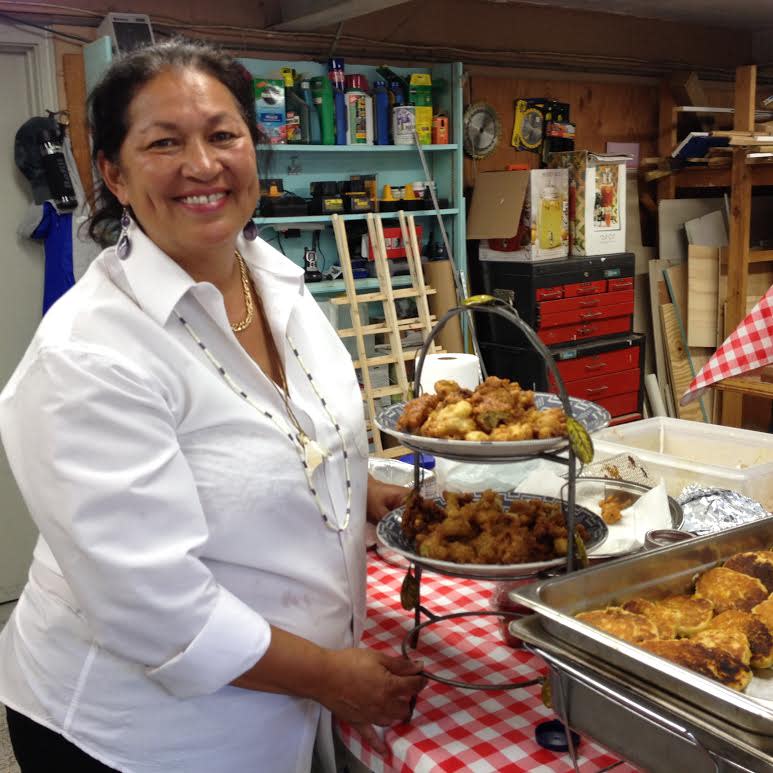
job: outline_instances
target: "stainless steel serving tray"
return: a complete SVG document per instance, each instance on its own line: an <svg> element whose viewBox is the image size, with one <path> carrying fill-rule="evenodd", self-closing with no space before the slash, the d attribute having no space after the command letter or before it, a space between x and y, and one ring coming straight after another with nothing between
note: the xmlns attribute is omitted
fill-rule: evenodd
<svg viewBox="0 0 773 773"><path fill-rule="evenodd" d="M576 620L574 615L581 611L619 604L633 597L657 598L669 594L691 592L694 577L737 552L766 549L773 545L773 518L768 518L729 530L624 558L568 575L540 581L510 592L511 601L528 607L540 615L545 629L562 641L595 657L599 662L613 665L737 727L769 738L766 751L773 751L773 706L735 691Z"/></svg>
<svg viewBox="0 0 773 773"><path fill-rule="evenodd" d="M566 719L570 727L593 738L631 762L653 773L670 773L688 770L692 773L715 773L721 771L773 773L773 758L764 750L771 738L732 728L707 712L634 677L629 673L600 662L595 657L572 649L544 630L542 619L535 615L509 623L510 633L526 642L530 649L543 658L551 667L550 679L553 705L559 716Z"/></svg>

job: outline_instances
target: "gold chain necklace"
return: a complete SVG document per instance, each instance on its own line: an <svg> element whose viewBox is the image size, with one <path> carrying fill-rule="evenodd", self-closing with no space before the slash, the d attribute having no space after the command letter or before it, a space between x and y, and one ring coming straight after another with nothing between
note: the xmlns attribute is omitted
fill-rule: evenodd
<svg viewBox="0 0 773 773"><path fill-rule="evenodd" d="M246 313L245 317L241 321L234 323L230 323L231 330L236 333L241 332L248 328L252 323L254 319L254 308L247 267L245 261L238 251L234 251L239 266Z"/></svg>

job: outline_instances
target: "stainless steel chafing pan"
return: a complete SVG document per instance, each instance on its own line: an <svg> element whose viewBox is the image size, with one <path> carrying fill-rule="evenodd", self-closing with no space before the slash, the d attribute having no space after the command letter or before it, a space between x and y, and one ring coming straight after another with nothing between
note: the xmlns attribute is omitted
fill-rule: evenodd
<svg viewBox="0 0 773 773"><path fill-rule="evenodd" d="M510 623L511 634L525 640L528 647L549 664L552 701L557 714L573 729L591 737L632 763L654 773L673 773L685 771L692 773L773 773L773 759L759 748L760 737L735 730L705 711L697 708L616 668L599 662L597 658L575 651L544 630L541 618L532 616Z"/></svg>
<svg viewBox="0 0 773 773"><path fill-rule="evenodd" d="M513 590L510 595L512 602L526 606L539 614L546 631L572 647L592 656L601 664L611 665L690 704L738 728L760 736L760 748L769 753L773 753L773 705L744 695L574 619L577 612L621 603L633 597L657 598L669 594L691 592L695 576L737 552L766 549L773 544L773 517L715 534L625 558L568 575L541 581Z"/></svg>

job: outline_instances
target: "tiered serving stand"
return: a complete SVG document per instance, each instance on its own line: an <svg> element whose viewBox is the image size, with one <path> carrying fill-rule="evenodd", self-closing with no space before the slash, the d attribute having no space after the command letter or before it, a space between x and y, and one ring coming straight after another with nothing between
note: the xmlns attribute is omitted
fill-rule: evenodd
<svg viewBox="0 0 773 773"><path fill-rule="evenodd" d="M587 562L586 545L576 538L575 528L579 520L588 532L587 548L592 548L601 543L608 533L602 518L575 504L577 461L588 464L594 455L589 433L606 426L610 417L606 409L587 401L568 397L563 381L551 353L511 306L491 296L473 296L457 307L450 309L433 327L416 359L414 394L418 396L425 357L434 339L450 319L463 314L476 312L500 315L522 331L531 345L542 357L558 388L558 394L535 393L537 408L562 407L567 416L568 437L526 441L469 441L428 438L397 431L397 423L405 404L395 404L382 411L377 420L378 427L399 440L402 445L414 451L414 494L418 495L422 481L421 452L457 461L472 463L510 463L536 457L546 458L568 465L566 504L564 509L568 539L567 557L532 564L500 565L467 565L429 559L416 554L401 531L400 510L392 512L378 525L378 537L383 544L406 557L410 561L401 591L401 601L404 609L414 611L414 626L406 635L402 644L403 653L417 647L420 632L426 627L442 621L477 616L492 616L507 620L521 616L516 612L490 611L465 611L437 616L421 604L421 581L423 570L463 578L501 582L515 581L537 576L544 571L558 568L564 563L568 574ZM498 690L530 686L539 682L539 678L503 684L469 684L426 672L426 676L440 682L465 689ZM546 497L513 494L504 496L506 502L519 498L535 498L563 503ZM566 450L566 457L558 454Z"/></svg>

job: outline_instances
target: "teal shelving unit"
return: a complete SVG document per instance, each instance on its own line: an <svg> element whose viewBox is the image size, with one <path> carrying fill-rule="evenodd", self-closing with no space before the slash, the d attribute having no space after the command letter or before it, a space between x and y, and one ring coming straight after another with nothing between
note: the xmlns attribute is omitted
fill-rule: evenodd
<svg viewBox="0 0 773 773"><path fill-rule="evenodd" d="M407 183L423 182L425 177L417 148L412 145L284 145L258 146L261 178L281 178L285 190L308 199L311 182L323 180L348 180L351 174L376 174L379 195L384 185L401 186ZM457 268L466 277L465 212L462 188L462 150L458 141L449 144L422 146L440 200L447 205L440 210L451 244ZM307 216L286 218L255 218L262 235L300 265L304 249L312 245L312 228L317 230L321 251L320 260L327 267L338 259L329 216ZM407 79L412 72L428 72L432 75L435 111L442 111L449 115L452 141L461 138L462 112L462 63L437 64L429 68L390 68ZM293 66L297 72L313 76L326 74L326 64L321 62L251 59L240 59L254 77L278 77L282 66ZM422 239L426 243L430 237L438 243L442 240L434 209L411 212L422 227ZM366 214L343 215L349 234L366 233ZM370 84L379 77L374 66L346 61L346 72L364 74ZM385 227L397 223L395 213L379 213Z"/></svg>
<svg viewBox="0 0 773 773"><path fill-rule="evenodd" d="M286 190L308 198L310 182L314 180L346 180L352 174L376 174L380 193L385 184L396 185L425 180L417 149L413 145L357 146L291 145L258 146L259 174L264 178L281 178ZM439 198L449 204L440 211L450 240L457 267L466 278L465 225L465 208L462 190L462 151L459 142L462 130L462 63L447 63L425 68L390 68L406 78L413 72L428 72L432 75L435 109L444 111L450 118L452 144L423 146L431 174L435 181ZM327 268L338 260L329 216L307 216L286 218L255 218L263 236L301 266L304 247L312 244L312 230L318 230L322 261ZM276 60L246 58L239 61L256 77L278 77L281 66L292 66L298 71L312 76L326 74L326 64L320 62ZM84 58L88 91L97 82L112 60L111 40L105 36L84 47ZM426 243L431 234L434 241L441 242L441 237L434 211L423 210L412 213L423 228L422 239ZM346 62L346 72L365 74L370 84L378 77L375 66ZM360 227L366 232L365 215L344 215L354 229ZM333 292L323 292L321 285L338 286L324 281L311 290L314 295L323 298ZM396 215L384 213L379 215L388 226ZM369 287L364 279L357 284Z"/></svg>

